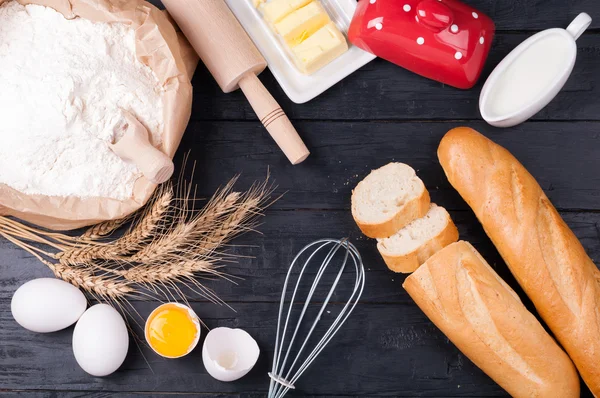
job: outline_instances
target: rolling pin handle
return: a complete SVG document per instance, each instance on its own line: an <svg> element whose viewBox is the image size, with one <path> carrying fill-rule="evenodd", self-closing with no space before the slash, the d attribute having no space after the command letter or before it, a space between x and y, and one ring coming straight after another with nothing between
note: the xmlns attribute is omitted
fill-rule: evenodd
<svg viewBox="0 0 600 398"><path fill-rule="evenodd" d="M261 122L284 153L292 164L297 165L306 159L310 153L297 132L284 112L276 101L254 73L248 73L239 81L239 85L259 118Z"/></svg>

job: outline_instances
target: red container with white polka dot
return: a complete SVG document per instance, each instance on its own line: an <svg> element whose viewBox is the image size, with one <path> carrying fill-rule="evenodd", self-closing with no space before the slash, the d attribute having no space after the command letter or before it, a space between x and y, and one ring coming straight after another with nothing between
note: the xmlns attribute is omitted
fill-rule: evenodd
<svg viewBox="0 0 600 398"><path fill-rule="evenodd" d="M491 46L495 30L494 22L487 16L461 2L454 0L360 0L348 32L349 40L355 45L380 57L423 76L462 89L468 89L474 86L480 75Z"/></svg>

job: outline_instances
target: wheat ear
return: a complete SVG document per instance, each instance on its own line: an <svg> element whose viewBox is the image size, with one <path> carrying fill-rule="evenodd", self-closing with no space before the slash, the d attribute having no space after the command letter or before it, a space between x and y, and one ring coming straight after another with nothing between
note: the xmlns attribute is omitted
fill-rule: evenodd
<svg viewBox="0 0 600 398"><path fill-rule="evenodd" d="M136 292L131 286L129 282L117 279L116 277L95 275L92 271L82 268L73 268L63 264L44 261L46 265L50 268L57 277L66 281L80 288L93 294L98 297L109 300L117 300L126 298Z"/></svg>
<svg viewBox="0 0 600 398"><path fill-rule="evenodd" d="M223 303L213 291L199 283L198 277L228 277L219 271L218 262L225 261L226 252L218 250L226 243L239 233L252 230L255 225L252 220L269 204L265 202L273 191L267 180L261 184L256 184L246 193L231 192L235 179L214 194L202 210L195 210L195 191L192 185L181 184L180 198L175 199L173 185L169 183L158 190L148 205L139 212L139 217L130 218L132 224L122 237L112 241L106 241L106 237L117 228L121 221L107 222L89 229L80 237L71 237L34 228L0 216L0 235L26 250L50 268L56 276L80 288L98 299L118 305L132 298L179 298L186 300L181 288L185 287L217 303Z"/></svg>
<svg viewBox="0 0 600 398"><path fill-rule="evenodd" d="M86 243L70 248L54 256L61 264L72 265L89 264L94 262L94 260L105 260L122 261L125 255L140 249L144 243L155 234L161 234L157 230L166 219L168 215L173 197L173 190L171 186L163 187L156 197L142 214L138 222L134 222L130 230L121 237L114 241L109 243L100 243L96 242Z"/></svg>
<svg viewBox="0 0 600 398"><path fill-rule="evenodd" d="M175 256L187 247L195 245L198 233L204 233L209 236L215 229L216 222L219 218L235 209L236 204L240 196L237 192L229 193L223 200L213 200L207 205L208 211L204 211L198 216L187 222L179 224L173 229L164 235L158 237L128 259L129 261L147 263L170 255Z"/></svg>
<svg viewBox="0 0 600 398"><path fill-rule="evenodd" d="M113 220L109 220L95 225L89 228L85 233L81 235L80 240L83 241L93 241L101 239L111 235L115 231L126 223L130 218L126 217L122 219Z"/></svg>

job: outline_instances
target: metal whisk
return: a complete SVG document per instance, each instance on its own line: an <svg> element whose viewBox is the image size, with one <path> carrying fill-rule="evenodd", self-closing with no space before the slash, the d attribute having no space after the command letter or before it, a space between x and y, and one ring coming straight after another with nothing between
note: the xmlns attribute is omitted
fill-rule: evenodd
<svg viewBox="0 0 600 398"><path fill-rule="evenodd" d="M355 307L364 289L365 275L363 263L358 250L346 239L322 239L309 244L298 253L292 262L286 277L281 298L277 326L277 331L272 371L268 373L271 380L268 394L268 398L281 398L291 389L295 388L295 383L343 325ZM347 302L331 325L309 353L309 342L312 336L342 277L348 267L355 276L353 290ZM312 282L308 282L310 288L304 300L303 306L298 317L292 317L292 312L297 295L306 270L310 268L312 262L316 262L315 256L327 252ZM335 271L335 278L314 320L307 315L307 310L319 285L329 267ZM301 266L284 318L287 291L293 271L297 266ZM304 339L299 337L301 326L311 326ZM307 253L308 257L302 264L299 259ZM293 355L293 349L298 349L297 354ZM304 352L308 354L302 359Z"/></svg>

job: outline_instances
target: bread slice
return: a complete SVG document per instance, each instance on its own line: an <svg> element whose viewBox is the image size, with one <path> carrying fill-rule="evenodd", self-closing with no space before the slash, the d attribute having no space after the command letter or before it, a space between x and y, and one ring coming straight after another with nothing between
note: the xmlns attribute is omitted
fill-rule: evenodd
<svg viewBox="0 0 600 398"><path fill-rule="evenodd" d="M377 246L379 251L388 267L395 272L409 273L413 272L439 250L457 241L459 236L458 231L449 214L444 208L432 203L427 214L423 217L412 222L389 238L379 239Z"/></svg>
<svg viewBox="0 0 600 398"><path fill-rule="evenodd" d="M429 194L423 183L416 175L415 171L410 166L400 163L390 163L373 171L357 185L352 194L352 214L356 223L365 235L372 238L385 238L389 237L414 220L424 216L429 209L430 201Z"/></svg>

